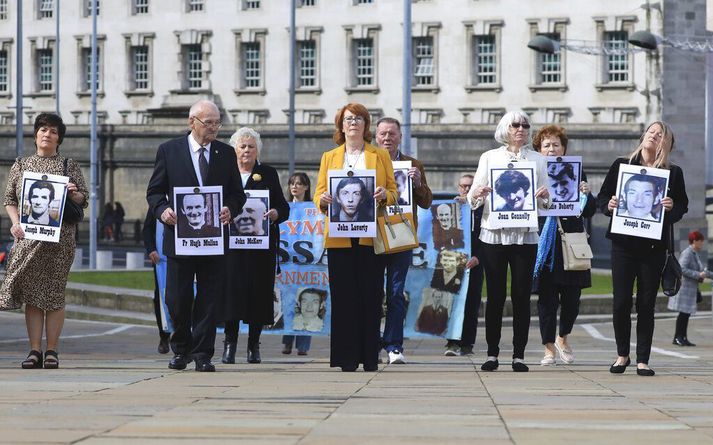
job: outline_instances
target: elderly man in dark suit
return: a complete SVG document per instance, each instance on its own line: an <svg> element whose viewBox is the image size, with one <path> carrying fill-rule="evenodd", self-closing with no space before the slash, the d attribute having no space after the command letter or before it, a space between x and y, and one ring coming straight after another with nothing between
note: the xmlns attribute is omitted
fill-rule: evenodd
<svg viewBox="0 0 713 445"><path fill-rule="evenodd" d="M173 200L174 187L223 186L223 206L220 212L220 222L224 225L231 221L232 216L239 213L246 199L236 165L237 159L233 149L228 145L215 140L221 125L219 108L211 101L203 100L198 102L191 107L189 114L190 133L161 144L157 152L154 170L147 189L147 200L154 217L164 223L165 231L163 248L167 259L167 275L166 298L174 328L171 338L171 348L175 354L168 366L172 369L185 369L188 363L195 361L196 371L212 373L215 369L211 361L214 351L216 329L215 312L221 307L226 268L224 255L208 256L196 256L176 255L174 242L177 217ZM194 275L197 282L197 293L194 300Z"/></svg>

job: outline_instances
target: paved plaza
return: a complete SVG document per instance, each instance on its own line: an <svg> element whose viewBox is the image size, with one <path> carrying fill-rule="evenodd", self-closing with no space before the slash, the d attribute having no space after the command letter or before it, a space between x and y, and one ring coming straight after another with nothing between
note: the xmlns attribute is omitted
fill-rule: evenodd
<svg viewBox="0 0 713 445"><path fill-rule="evenodd" d="M618 443L713 444L713 323L708 313L691 320L688 337L699 345L694 348L682 348L671 345L675 320L669 316L657 319L651 365L657 372L655 378L638 377L632 365L624 375L612 375L607 370L615 355L611 323L581 320L570 337L578 358L572 366L540 367L541 350L537 325L533 322L526 358L531 370L528 374L513 373L509 366L511 327L504 327L501 369L490 374L478 370L484 358L483 332L480 328L474 357L443 357L443 340L406 341L407 365L380 365L377 373L343 373L328 366L328 338L316 338L308 357L282 355L279 336L263 335L261 365L247 365L241 353L237 365L218 365L216 374L168 370L168 357L155 353L158 338L154 327L67 320L61 345L59 370L20 370L19 363L27 351L24 317L18 313L0 313L0 443L145 444L214 444L243 443L268 444L455 444ZM239 351L244 351L245 338L240 339Z"/></svg>

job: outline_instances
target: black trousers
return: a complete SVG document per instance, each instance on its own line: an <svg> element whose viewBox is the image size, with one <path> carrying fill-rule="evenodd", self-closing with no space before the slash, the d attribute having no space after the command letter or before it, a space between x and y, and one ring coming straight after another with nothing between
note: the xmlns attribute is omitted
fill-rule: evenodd
<svg viewBox="0 0 713 445"><path fill-rule="evenodd" d="M511 245L498 245L482 243L482 254L485 260L484 265L487 289L487 302L485 315L486 333L486 341L488 345L487 355L497 357L500 351L499 346L501 334L503 312L506 296L506 287L508 264L511 271L511 298L513 310L513 358L523 359L526 346L528 341L530 318L530 300L532 281L532 276L537 248L537 244Z"/></svg>
<svg viewBox="0 0 713 445"><path fill-rule="evenodd" d="M239 321L230 320L225 322L224 333L225 331L225 342L230 343L237 343L239 331ZM263 328L263 324L251 323L249 324L248 347L254 346L259 344L260 336Z"/></svg>
<svg viewBox="0 0 713 445"><path fill-rule="evenodd" d="M557 312L560 307L559 336L563 337L571 333L574 324L579 313L581 290L580 286L558 284L554 282L552 274L544 271L540 278L538 305L539 325L543 345L550 343L554 343L557 329Z"/></svg>
<svg viewBox="0 0 713 445"><path fill-rule="evenodd" d="M636 298L637 324L636 329L637 338L636 349L636 363L649 363L654 327L654 313L656 297L659 287L662 269L665 261L665 251L656 249L640 251L632 251L612 242L611 260L613 288L613 324L618 356L629 356L630 352L631 328L631 315L634 280L637 287Z"/></svg>
<svg viewBox="0 0 713 445"><path fill-rule="evenodd" d="M682 312L679 312L676 322L674 338L680 339L687 338L687 331L690 314Z"/></svg>
<svg viewBox="0 0 713 445"><path fill-rule="evenodd" d="M209 359L213 357L216 332L216 310L222 307L222 294L224 290L225 272L224 258L220 256L208 256L204 257L169 257L167 263L167 283L166 296L174 331L171 337L171 349L176 354L183 354ZM197 282L197 292L194 298L194 275Z"/></svg>
<svg viewBox="0 0 713 445"><path fill-rule="evenodd" d="M470 274L464 310L461 338L457 343L460 347L471 347L475 344L478 321L478 313L480 308L482 295L482 290L484 279L484 268L482 263L474 267L470 270Z"/></svg>
<svg viewBox="0 0 713 445"><path fill-rule="evenodd" d="M374 254L373 246L362 246L355 243L359 240L353 239L351 248L328 248L328 266L330 286L331 309L330 366L351 368L363 364L365 369L376 369L380 347L380 326L384 280L384 269L383 258Z"/></svg>
<svg viewBox="0 0 713 445"><path fill-rule="evenodd" d="M170 337L170 333L163 330L162 320L161 315L161 309L160 292L155 265L153 265L153 271L154 275L155 287L153 301L156 322L159 331L159 335L161 339L168 338Z"/></svg>

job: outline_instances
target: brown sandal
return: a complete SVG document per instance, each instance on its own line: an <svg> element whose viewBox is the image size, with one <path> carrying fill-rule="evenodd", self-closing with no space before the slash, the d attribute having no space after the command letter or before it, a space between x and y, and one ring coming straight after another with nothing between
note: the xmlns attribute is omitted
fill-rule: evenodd
<svg viewBox="0 0 713 445"><path fill-rule="evenodd" d="M56 351L52 350L46 350L44 358L44 369L59 369L59 364L58 355Z"/></svg>
<svg viewBox="0 0 713 445"><path fill-rule="evenodd" d="M41 351L31 350L28 355L26 359L21 363L22 369L39 369L43 367L42 359L43 355Z"/></svg>

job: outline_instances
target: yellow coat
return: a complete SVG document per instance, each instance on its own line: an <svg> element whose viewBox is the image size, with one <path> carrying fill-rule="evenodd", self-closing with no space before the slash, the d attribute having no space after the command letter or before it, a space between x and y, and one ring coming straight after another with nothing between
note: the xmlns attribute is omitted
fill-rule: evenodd
<svg viewBox="0 0 713 445"><path fill-rule="evenodd" d="M394 205L397 188L394 177L393 166L388 151L366 143L364 151L364 157L366 169L376 169L376 187L380 186L394 193L387 193L387 205ZM320 196L327 191L328 177L328 170L343 170L345 151L345 144L322 154L317 186L314 192L314 203L321 212L326 214L327 209L320 208ZM327 216L325 223L324 234L324 247L329 248L346 248L351 247L350 238L331 238L328 232L329 220ZM373 245L373 238L359 238L359 245Z"/></svg>

